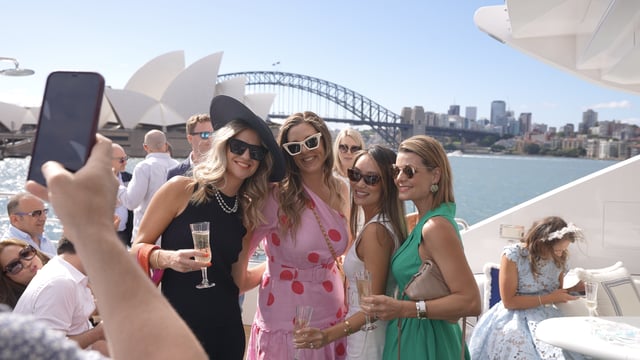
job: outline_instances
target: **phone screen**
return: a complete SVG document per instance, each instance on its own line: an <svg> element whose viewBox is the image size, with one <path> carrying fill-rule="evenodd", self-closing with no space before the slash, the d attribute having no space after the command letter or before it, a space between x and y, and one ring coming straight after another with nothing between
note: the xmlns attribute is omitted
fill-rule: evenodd
<svg viewBox="0 0 640 360"><path fill-rule="evenodd" d="M46 181L41 171L41 166L48 161L56 161L60 163L68 170L74 172L80 169L85 163L95 142L95 138L104 89L104 79L100 74L92 72L61 72L52 72L47 79L44 96L39 118L29 171L28 178L46 186Z"/></svg>

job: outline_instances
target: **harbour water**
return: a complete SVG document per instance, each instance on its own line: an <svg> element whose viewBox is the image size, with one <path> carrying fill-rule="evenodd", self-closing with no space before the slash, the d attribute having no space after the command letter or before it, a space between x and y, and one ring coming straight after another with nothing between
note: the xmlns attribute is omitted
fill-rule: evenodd
<svg viewBox="0 0 640 360"><path fill-rule="evenodd" d="M457 205L457 217L461 218L471 225L548 191L616 163L615 161L609 161L567 158L484 155L449 156L453 172L455 197ZM0 162L0 192L13 193L23 189L28 167L29 158L6 158ZM57 240L60 236L60 228L50 223L46 231L50 238ZM6 217L6 197L0 197L0 217ZM126 168L131 171L139 159L130 159ZM6 220L0 226L6 226ZM0 233L4 232L4 228L0 228Z"/></svg>

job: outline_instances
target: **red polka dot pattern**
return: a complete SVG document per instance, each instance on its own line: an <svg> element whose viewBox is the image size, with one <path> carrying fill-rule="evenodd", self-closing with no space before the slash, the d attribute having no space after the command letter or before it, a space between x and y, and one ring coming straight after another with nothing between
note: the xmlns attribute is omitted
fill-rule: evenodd
<svg viewBox="0 0 640 360"><path fill-rule="evenodd" d="M280 246L281 242L279 237L276 233L272 233L271 240L272 244L276 246Z"/></svg>
<svg viewBox="0 0 640 360"><path fill-rule="evenodd" d="M319 254L315 252L312 252L308 254L307 258L309 262L314 263L318 263L320 258L320 256Z"/></svg>
<svg viewBox="0 0 640 360"><path fill-rule="evenodd" d="M271 293L269 293L267 301L267 306L271 306L275 301L275 298L273 294Z"/></svg>
<svg viewBox="0 0 640 360"><path fill-rule="evenodd" d="M333 283L330 281L324 281L322 284L325 290L330 293L333 291Z"/></svg>
<svg viewBox="0 0 640 360"><path fill-rule="evenodd" d="M300 295L304 293L304 286L301 282L297 281L293 281L291 287L293 292Z"/></svg>
<svg viewBox="0 0 640 360"><path fill-rule="evenodd" d="M283 270L280 274L280 279L283 280L293 280L294 276L293 272L289 270Z"/></svg>
<svg viewBox="0 0 640 360"><path fill-rule="evenodd" d="M329 238L333 241L335 242L339 242L341 239L341 235L339 231L335 229L329 229L328 233L327 233Z"/></svg>
<svg viewBox="0 0 640 360"><path fill-rule="evenodd" d="M336 355L340 356L344 356L346 353L346 348L344 344L345 343L341 343L337 345L335 349L336 353Z"/></svg>

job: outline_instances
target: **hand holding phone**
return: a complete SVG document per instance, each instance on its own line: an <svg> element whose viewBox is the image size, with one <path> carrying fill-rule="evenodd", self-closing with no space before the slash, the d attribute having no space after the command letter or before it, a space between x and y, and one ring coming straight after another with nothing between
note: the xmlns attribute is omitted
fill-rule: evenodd
<svg viewBox="0 0 640 360"><path fill-rule="evenodd" d="M79 170L85 163L95 142L98 122L105 84L102 76L94 72L70 72L60 71L51 73L48 77L36 132L35 140L27 180L33 180L46 186L46 181L41 170L42 165L48 161L58 161L63 167L72 172Z"/></svg>

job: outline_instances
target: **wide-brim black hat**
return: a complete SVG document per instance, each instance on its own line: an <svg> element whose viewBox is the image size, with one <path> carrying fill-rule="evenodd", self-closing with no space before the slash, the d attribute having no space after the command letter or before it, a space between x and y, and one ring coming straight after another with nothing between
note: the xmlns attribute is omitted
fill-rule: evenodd
<svg viewBox="0 0 640 360"><path fill-rule="evenodd" d="M256 131L272 156L274 164L270 174L269 181L274 182L278 182L283 179L285 172L285 162L282 152L266 122L254 113L247 107L243 103L232 97L224 95L218 95L212 99L210 110L210 115L214 130L217 130L233 120L242 120L254 130Z"/></svg>

